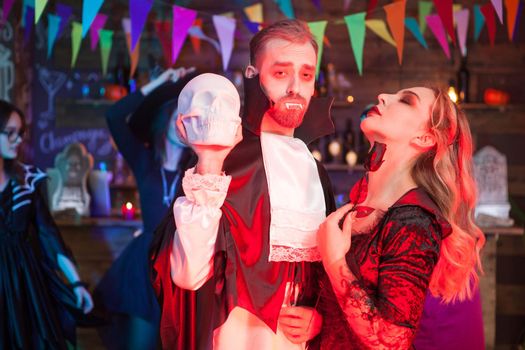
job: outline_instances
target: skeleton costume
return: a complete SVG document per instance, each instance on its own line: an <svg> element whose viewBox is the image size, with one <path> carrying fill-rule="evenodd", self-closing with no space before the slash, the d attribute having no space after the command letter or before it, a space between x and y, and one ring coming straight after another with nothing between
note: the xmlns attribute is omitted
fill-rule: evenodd
<svg viewBox="0 0 525 350"><path fill-rule="evenodd" d="M312 98L302 124L295 131L295 138L261 132L260 123L271 102L264 94L257 77L245 80L245 107L243 115L243 140L231 151L224 163L224 176L193 174L192 170L187 171L183 180L185 196L177 199L171 215L165 218L156 233L163 240L153 249L153 283L162 307L161 328L162 346L166 349L276 349L304 348L304 344L296 345L290 343L278 329L278 317L282 305L315 305L317 298L315 284L316 272L321 266L315 238L318 226L335 207L328 175L312 156L305 144L319 137L333 132L333 126L328 113L332 100Z"/></svg>
<svg viewBox="0 0 525 350"><path fill-rule="evenodd" d="M75 319L82 316L82 311L76 307L76 297L57 272L60 270L57 260L59 253L74 262L70 251L64 242L51 216L47 204L45 173L31 166L23 165L24 181L11 179L4 190L0 193L0 349L67 349L66 341L75 344Z"/></svg>

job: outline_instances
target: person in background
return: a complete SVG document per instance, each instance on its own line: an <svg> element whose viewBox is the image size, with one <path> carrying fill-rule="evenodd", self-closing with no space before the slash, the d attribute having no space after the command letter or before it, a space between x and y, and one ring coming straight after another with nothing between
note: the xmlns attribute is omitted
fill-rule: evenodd
<svg viewBox="0 0 525 350"><path fill-rule="evenodd" d="M90 312L93 307L92 298L80 279L71 252L65 244L50 213L47 202L46 174L32 166L20 163L17 159L25 130L24 115L20 109L6 101L0 99L0 306L0 349L67 349L69 344L74 346L76 342L75 335L76 320ZM65 284L63 276L69 284Z"/></svg>
<svg viewBox="0 0 525 350"><path fill-rule="evenodd" d="M467 300L477 296L477 267L481 268L479 254L485 240L482 231L473 223L473 211L476 201L476 189L472 172L472 142L468 122L464 114L441 89L415 87L392 94L379 94L377 105L370 109L361 124L362 131L372 145L368 160L365 164L366 174L352 189L349 203L336 211L322 224L318 233L318 243L327 277L321 280L322 290L318 308L324 317L323 330L312 348L331 349L407 349L412 348L424 310L427 293L444 305L437 308L445 312L454 302ZM429 337L437 349L453 349L447 345L448 332L443 332L448 315L444 314L433 320L427 319L425 325L432 324L432 329L420 334ZM471 344L464 349L482 349L482 333L480 339L470 339ZM479 323L479 314L475 312L473 322Z"/></svg>
<svg viewBox="0 0 525 350"><path fill-rule="evenodd" d="M169 209L172 201L178 194L183 171L192 163L193 152L179 141L175 126L177 98L184 85L194 76L193 69L167 69L158 77L135 92L125 97L108 109L106 116L109 129L117 148L132 170L138 189L143 222L142 234L133 239L113 264L96 288L94 294L96 302L111 315L109 325L100 328L99 333L108 349L156 349L158 342L160 310L151 285L148 271L148 252L155 228Z"/></svg>
<svg viewBox="0 0 525 350"><path fill-rule="evenodd" d="M164 349L304 349L306 341L319 332L322 321L313 308L316 298L316 270L321 269L319 253L316 246L316 233L319 225L335 207L328 174L307 149L307 143L334 131L329 112L332 99L313 98L318 45L305 23L297 20L283 20L266 27L255 35L250 42L250 63L245 72L243 121L238 130L235 146L227 147L191 145L198 155L197 167L186 171L183 181L184 194L175 201L172 212L159 227L157 235L165 237L164 244L157 247L153 255L153 279L162 307L161 338ZM179 122L179 129L185 139L185 128Z"/></svg>

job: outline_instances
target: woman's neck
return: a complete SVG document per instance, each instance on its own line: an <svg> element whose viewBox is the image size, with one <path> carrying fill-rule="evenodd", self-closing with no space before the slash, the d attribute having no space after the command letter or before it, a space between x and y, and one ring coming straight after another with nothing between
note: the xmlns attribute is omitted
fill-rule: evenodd
<svg viewBox="0 0 525 350"><path fill-rule="evenodd" d="M163 167L168 170L172 171L176 170L180 161L183 151L183 147L176 146L171 143L167 140L166 139L165 149L165 153L163 161Z"/></svg>
<svg viewBox="0 0 525 350"><path fill-rule="evenodd" d="M384 158L384 162L376 172L369 172L368 179L368 190L367 197L362 205L364 205L383 210L387 210L392 205L403 195L411 189L418 186L412 178L411 172L413 165L414 156L407 152L406 148L400 149L388 145Z"/></svg>

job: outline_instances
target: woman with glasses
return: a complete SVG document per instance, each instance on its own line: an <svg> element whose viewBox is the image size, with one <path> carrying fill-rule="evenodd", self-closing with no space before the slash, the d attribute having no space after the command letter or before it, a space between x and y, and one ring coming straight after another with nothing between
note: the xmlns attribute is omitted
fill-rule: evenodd
<svg viewBox="0 0 525 350"><path fill-rule="evenodd" d="M65 244L54 222L47 206L45 173L34 167L17 162L17 159L25 128L24 115L16 106L0 99L0 305L0 349L67 349L68 343L75 345L75 320L90 311L93 307L91 296L80 280L71 252ZM65 284L63 277L68 281L69 285Z"/></svg>

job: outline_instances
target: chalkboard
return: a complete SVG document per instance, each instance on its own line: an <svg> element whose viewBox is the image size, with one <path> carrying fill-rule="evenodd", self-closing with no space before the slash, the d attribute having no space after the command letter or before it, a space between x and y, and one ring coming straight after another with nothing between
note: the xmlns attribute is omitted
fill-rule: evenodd
<svg viewBox="0 0 525 350"><path fill-rule="evenodd" d="M14 58L14 42L13 44L14 37L13 26L10 22L0 23L0 99L12 102L15 79ZM2 13L2 9L0 9L0 14Z"/></svg>

